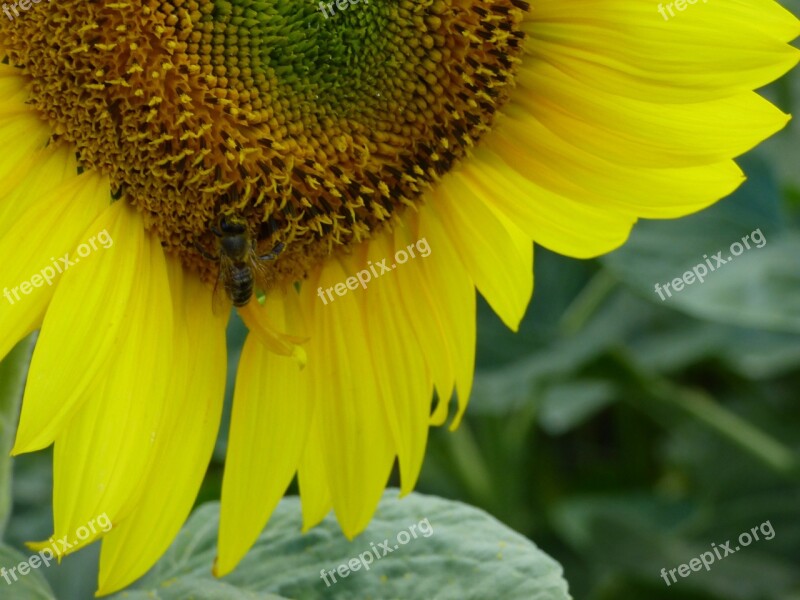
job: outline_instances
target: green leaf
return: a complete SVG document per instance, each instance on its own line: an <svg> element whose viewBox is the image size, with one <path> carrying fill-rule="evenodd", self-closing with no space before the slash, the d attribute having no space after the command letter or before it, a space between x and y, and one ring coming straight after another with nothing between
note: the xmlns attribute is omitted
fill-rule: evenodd
<svg viewBox="0 0 800 600"><path fill-rule="evenodd" d="M25 556L17 551L3 544L0 544L0 567L6 570L0 572L4 574L0 581L0 597L16 600L55 600L55 597L41 572L45 565L40 563L36 569L31 568L27 574L21 575L16 569L13 573L9 570L24 562L29 561L30 556Z"/></svg>
<svg viewBox="0 0 800 600"><path fill-rule="evenodd" d="M209 573L216 552L215 541L218 523L218 503L208 503L197 509L164 557L133 591L119 594L117 598L177 600L189 597L198 600L266 598L316 598L404 598L565 600L570 598L560 565L523 537L480 510L460 503L414 493L401 500L397 498L398 490L387 490L370 527L352 542L345 540L332 515L306 534L301 534L300 506L298 497L284 498L257 543L234 572L217 581ZM351 563L356 568L345 575L337 573L322 580L321 571L335 571Z"/></svg>
<svg viewBox="0 0 800 600"><path fill-rule="evenodd" d="M9 453L13 443L15 431L18 419L21 397L35 336L31 335L19 343L0 363L0 536L5 530L11 508L11 495L12 465Z"/></svg>
<svg viewBox="0 0 800 600"><path fill-rule="evenodd" d="M177 581L165 582L162 588L153 590L122 592L113 598L129 600L257 600L288 600L284 597L266 593L261 593L240 589L219 581L210 581L206 579L182 579Z"/></svg>

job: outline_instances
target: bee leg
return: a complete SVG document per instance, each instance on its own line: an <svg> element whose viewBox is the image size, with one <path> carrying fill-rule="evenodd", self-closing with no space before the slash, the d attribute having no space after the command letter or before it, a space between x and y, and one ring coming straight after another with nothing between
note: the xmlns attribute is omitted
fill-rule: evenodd
<svg viewBox="0 0 800 600"><path fill-rule="evenodd" d="M210 228L211 232L215 234L218 237L223 237L224 234L218 229L216 225L212 225Z"/></svg>
<svg viewBox="0 0 800 600"><path fill-rule="evenodd" d="M220 257L216 257L210 254L195 240L194 245L195 247L202 256L208 260L214 261L218 261Z"/></svg>
<svg viewBox="0 0 800 600"><path fill-rule="evenodd" d="M259 257L260 260L269 261L276 260L278 256L284 247L284 243L280 242L272 249L272 251L265 255Z"/></svg>

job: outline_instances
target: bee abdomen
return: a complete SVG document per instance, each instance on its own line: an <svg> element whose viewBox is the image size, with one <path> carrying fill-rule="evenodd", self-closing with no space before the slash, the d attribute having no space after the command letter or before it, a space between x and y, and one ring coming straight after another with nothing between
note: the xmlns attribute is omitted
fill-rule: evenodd
<svg viewBox="0 0 800 600"><path fill-rule="evenodd" d="M246 305L252 296L253 288L253 274L249 267L246 266L242 267L233 267L230 278L230 296L234 306L239 307Z"/></svg>

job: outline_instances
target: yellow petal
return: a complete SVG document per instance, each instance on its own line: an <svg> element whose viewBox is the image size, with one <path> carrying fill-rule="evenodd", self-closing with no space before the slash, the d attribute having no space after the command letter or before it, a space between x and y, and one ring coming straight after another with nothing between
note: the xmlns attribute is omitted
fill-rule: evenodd
<svg viewBox="0 0 800 600"><path fill-rule="evenodd" d="M523 175L507 163L513 157L507 156L504 161L494 150L504 153L503 139L497 135L487 140L485 146L476 150L475 157L479 162L466 163L459 174L480 187L489 196L494 207L504 214L536 242L553 251L577 258L590 258L610 251L620 246L628 237L636 218L622 213L606 206L577 201L570 196L576 191L571 189L566 193L557 193ZM534 176L529 169L526 175Z"/></svg>
<svg viewBox="0 0 800 600"><path fill-rule="evenodd" d="M419 235L426 238L432 250L430 256L420 263L425 274L425 284L439 302L441 306L440 316L451 341L451 356L453 357L458 401L458 409L450 427L456 429L466 409L472 386L475 363L476 323L476 299L473 285L440 221L431 207L426 206L419 210ZM442 397L432 418L433 422L439 422L450 399Z"/></svg>
<svg viewBox="0 0 800 600"><path fill-rule="evenodd" d="M169 365L170 377L160 434L156 435L155 462L134 512L127 518L120 521L102 540L98 595L109 594L124 587L145 573L168 548L192 509L207 469L218 433L226 379L226 346L225 331L227 315L215 316L212 311L209 290L197 277L183 273L183 266L176 258L168 258L174 317L174 358Z"/></svg>
<svg viewBox="0 0 800 600"><path fill-rule="evenodd" d="M413 262L402 269L396 270L393 274L397 279L397 291L409 316L409 326L412 327L419 342L419 350L440 398L445 398L437 404L436 420L432 424L441 425L446 418L448 400L452 397L455 381L455 365L457 352L451 347L454 343L447 328L447 321L442 312L442 307L438 299L428 285L423 266ZM394 237L397 247L407 247L413 244L419 246L423 250L428 247L427 256L420 252L417 260L425 261L433 251L427 241L419 238L419 233L414 226L416 219L407 219L412 222L409 226L402 224L395 228Z"/></svg>
<svg viewBox="0 0 800 600"><path fill-rule="evenodd" d="M0 194L0 238L17 225L20 218L29 208L47 198L48 202L45 206L69 201L62 195L71 193L70 187L61 188L66 182L77 178L78 173L74 150L66 144L52 144L44 149L30 155L25 163L18 166L14 171L15 181L4 181ZM88 186L87 182L102 180L96 173L78 179ZM109 186L105 182L105 196L103 200L103 207L107 206L109 199ZM69 202L83 202L79 199L73 199ZM54 194L53 190L61 190Z"/></svg>
<svg viewBox="0 0 800 600"><path fill-rule="evenodd" d="M26 105L15 101L0 104L0 145L3 149L0 159L0 179L4 186L10 187L18 184L20 180L31 168L35 167L33 160L39 150L44 148L52 133L49 126L32 110Z"/></svg>
<svg viewBox="0 0 800 600"><path fill-rule="evenodd" d="M320 427L323 433L323 453L334 509L345 536L352 538L366 527L380 499L389 475L395 454L383 409L377 401L378 387L363 318L363 295L352 292L324 305L310 286L304 285L302 291L314 308L313 327L308 352L308 370L320 416ZM337 285L356 272L346 272L337 261L332 260L325 264L318 285L324 289Z"/></svg>
<svg viewBox="0 0 800 600"><path fill-rule="evenodd" d="M130 221L134 226L132 231L115 227L106 216L109 228L123 232L114 242L121 252L101 257L119 268L107 270L98 264L95 273L108 275L93 282L98 294L110 299L121 278L122 267L132 268L134 285L127 287L129 298L123 326L116 329L113 356L85 392L83 405L56 437L54 455L54 528L56 537L74 536L75 530L92 519L104 514L115 525L131 515L146 487L163 437L174 435L174 431L165 428L163 419L168 385L173 367L173 309L164 253L158 238L145 234L141 217L137 211L119 203L111 208L120 213L116 221ZM102 337L104 321L100 320L94 326L96 334ZM98 537L99 533L73 548L70 552Z"/></svg>
<svg viewBox="0 0 800 600"><path fill-rule="evenodd" d="M515 101L544 126L574 146L612 163L661 169L668 167L694 167L721 162L741 154L783 127L789 117L754 92L746 92L723 98L691 103L658 103L626 98L585 84L547 64L533 63L532 67L522 69L519 76L520 92L515 95Z"/></svg>
<svg viewBox="0 0 800 600"><path fill-rule="evenodd" d="M569 197L586 206L600 206L623 222L637 216L658 217L672 217L685 215L701 209L735 190L744 180L743 174L732 160L697 167L649 168L616 164L568 143L522 111L510 109L508 127L499 127L490 147L509 162L523 177L535 179L537 183L558 194ZM564 208L560 210L560 220L567 224L571 223L571 215ZM519 135L512 135L514 131L523 133L523 142L515 141Z"/></svg>
<svg viewBox="0 0 800 600"><path fill-rule="evenodd" d="M410 255L406 249L396 246L393 235L386 233L369 242L367 257L375 265L384 260L393 270L370 283L370 287L365 290L358 288L350 293L363 294L365 323L369 344L372 350L373 366L378 386L379 400L384 407L398 457L401 477L401 494L411 492L420 473L427 440L431 405L431 380L422 358L419 342L410 323L412 316L404 304L396 274L403 270L419 268L417 264L423 257L410 258L404 263L396 263L400 250Z"/></svg>
<svg viewBox="0 0 800 600"><path fill-rule="evenodd" d="M529 36L526 48L531 55L531 62L546 62L597 89L603 89L623 96L661 103L705 101L759 88L777 78L797 63L798 51L784 43L798 36L798 21L773 1L745 2L709 2L693 7L665 22L658 13L657 5L648 1L618 0L563 2L556 0L547 0L538 3L530 15L530 22L524 26Z"/></svg>
<svg viewBox="0 0 800 600"><path fill-rule="evenodd" d="M532 242L516 228L498 218L485 203L486 194L479 188L457 172L444 178L436 191L432 205L440 219L462 263L483 296L508 327L516 331L527 307L533 289Z"/></svg>
<svg viewBox="0 0 800 600"><path fill-rule="evenodd" d="M298 484L300 492L303 524L302 531L306 532L323 520L333 507L325 468L324 451L322 441L323 434L319 422L319 418L314 415L298 470Z"/></svg>
<svg viewBox="0 0 800 600"><path fill-rule="evenodd" d="M249 335L245 343L238 367L222 489L218 554L214 572L220 577L232 571L258 537L294 476L310 429L314 401L308 390L308 377L296 360L273 353L262 344L258 336ZM300 324L291 322L285 313L286 296L297 296L293 288L284 294L276 292L268 294L264 308L281 330L295 331L301 328Z"/></svg>
<svg viewBox="0 0 800 600"><path fill-rule="evenodd" d="M24 79L20 75L19 69L7 64L0 64L0 111L4 110L9 110L13 107L18 109L28 97L29 91L28 92L29 83Z"/></svg>
<svg viewBox="0 0 800 600"><path fill-rule="evenodd" d="M96 175L88 174L71 177L32 203L28 202L26 211L14 219L15 225L0 238L0 255L15 258L4 262L0 275L0 288L4 297L0 300L0 356L4 356L23 337L40 326L46 309L60 281L64 255L69 252L73 255L78 244L86 242L87 227L108 206L109 192L107 179ZM44 171L58 182L57 167ZM107 252L95 239L96 252ZM30 415L27 409L23 408L25 423ZM46 420L50 415L42 414L36 418ZM56 403L57 397L50 400Z"/></svg>
<svg viewBox="0 0 800 600"><path fill-rule="evenodd" d="M303 335L298 335L291 332L283 332L273 323L271 315L257 301L252 301L244 307L237 309L250 332L258 337L261 343L274 353L284 356L289 356L295 359L301 366L305 365L307 359L305 350L299 345L307 342L307 337Z"/></svg>
<svg viewBox="0 0 800 600"><path fill-rule="evenodd" d="M130 312L133 296L139 297L138 283L134 278L144 253L142 220L120 202L113 204L91 224L80 239L101 238L110 241L108 249L100 245L84 258L71 253L69 261L80 261L66 270L49 306L33 355L26 387L14 453L26 452L43 448L50 444L68 419L79 409L89 387L97 377L105 374L106 363L115 355L126 324L132 323ZM152 314L143 319L148 323L153 321Z"/></svg>
<svg viewBox="0 0 800 600"><path fill-rule="evenodd" d="M309 431L304 449L300 458L297 477L301 500L304 533L323 520L333 508L325 462L323 442L323 433L321 427L320 407L314 396L314 408ZM318 297L301 290L301 312L306 332L314 330L315 303L319 301ZM310 290L317 289L322 269L318 268L310 273L304 284ZM310 379L307 384L307 393L315 395L317 390ZM309 368L304 371L307 377L313 377L313 373Z"/></svg>

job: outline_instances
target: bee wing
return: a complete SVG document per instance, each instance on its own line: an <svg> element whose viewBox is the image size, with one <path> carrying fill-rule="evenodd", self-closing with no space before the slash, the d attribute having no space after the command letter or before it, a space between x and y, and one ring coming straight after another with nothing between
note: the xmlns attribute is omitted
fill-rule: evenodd
<svg viewBox="0 0 800 600"><path fill-rule="evenodd" d="M228 256L221 255L219 259L219 272L217 280L214 287L212 299L212 309L214 314L218 316L229 314L231 310L232 304L228 291L229 285L230 270L232 265Z"/></svg>
<svg viewBox="0 0 800 600"><path fill-rule="evenodd" d="M264 292L269 288L270 274L270 270L268 266L274 259L265 259L260 257L254 247L249 254L249 262L253 271L255 289ZM277 253L274 253L275 258L277 258Z"/></svg>

